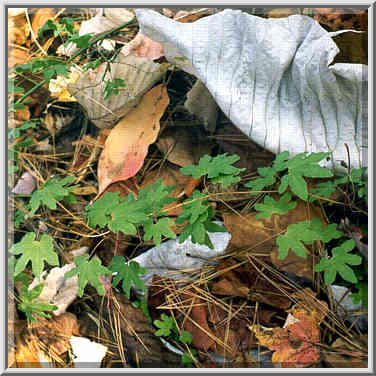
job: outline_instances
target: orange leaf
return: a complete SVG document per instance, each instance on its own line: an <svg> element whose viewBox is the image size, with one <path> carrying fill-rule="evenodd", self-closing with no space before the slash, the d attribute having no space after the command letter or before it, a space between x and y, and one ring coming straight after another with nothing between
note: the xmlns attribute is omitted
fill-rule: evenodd
<svg viewBox="0 0 376 376"><path fill-rule="evenodd" d="M304 309L300 308L292 309L283 328L265 328L259 325L255 325L248 328L256 335L260 345L275 351L272 356L273 363L280 363L284 367L301 367L313 365L319 361L320 355L318 344L320 337L319 327L321 315L314 310L308 312Z"/></svg>
<svg viewBox="0 0 376 376"><path fill-rule="evenodd" d="M169 101L166 87L161 84L155 87L145 94L139 104L133 109L112 129L110 134L106 140L105 146L100 157L98 165L98 175L99 191L98 196L102 194L107 187L112 183L128 179L136 174L142 166L148 150L149 145L156 141L160 128L159 121L168 105Z"/></svg>

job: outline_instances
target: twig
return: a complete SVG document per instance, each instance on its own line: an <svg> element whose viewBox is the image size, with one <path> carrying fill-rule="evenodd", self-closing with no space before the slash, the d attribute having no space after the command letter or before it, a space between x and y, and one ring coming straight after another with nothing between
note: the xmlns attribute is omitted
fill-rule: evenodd
<svg viewBox="0 0 376 376"><path fill-rule="evenodd" d="M32 36L34 40L34 41L42 53L42 54L46 56L48 55L47 53L39 43L36 37L32 28L32 26L29 17L27 8L25 8L25 14L30 30Z"/></svg>

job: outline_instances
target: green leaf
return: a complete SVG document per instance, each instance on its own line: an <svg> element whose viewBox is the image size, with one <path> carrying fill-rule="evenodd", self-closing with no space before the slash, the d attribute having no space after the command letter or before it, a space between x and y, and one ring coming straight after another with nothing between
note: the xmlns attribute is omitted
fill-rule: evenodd
<svg viewBox="0 0 376 376"><path fill-rule="evenodd" d="M106 293L102 282L100 276L108 275L112 274L110 270L102 265L100 260L96 255L88 262L89 254L84 254L74 258L74 262L76 267L65 274L65 278L69 278L74 276L78 274L78 296L82 298L85 286L89 283L97 290L98 294L102 296Z"/></svg>
<svg viewBox="0 0 376 376"><path fill-rule="evenodd" d="M206 175L215 183L220 183L224 188L231 184L240 181L240 177L236 176L245 169L240 169L231 165L240 159L240 157L236 155L228 156L226 152L225 154L221 154L215 157L212 157L208 155L203 156L199 161L198 165L186 166L181 168L180 170L182 174L192 176L196 179Z"/></svg>
<svg viewBox="0 0 376 376"><path fill-rule="evenodd" d="M350 296L355 304L359 304L357 303L361 302L364 309L368 311L368 284L369 283L361 281L363 282L358 282L355 286L355 287L358 291L354 293L353 292Z"/></svg>
<svg viewBox="0 0 376 376"><path fill-rule="evenodd" d="M152 239L157 247L161 244L162 235L168 238L176 238L176 234L169 228L174 224L169 218L163 218L154 223L152 219L144 225L144 229L145 233L144 236L144 240L148 240Z"/></svg>
<svg viewBox="0 0 376 376"><path fill-rule="evenodd" d="M166 337L170 335L172 330L175 328L175 324L174 320L171 316L167 316L164 312L161 316L161 320L156 320L154 321L154 325L159 328L154 334L157 336L164 336Z"/></svg>
<svg viewBox="0 0 376 376"><path fill-rule="evenodd" d="M125 83L124 79L116 78L117 79L107 81L105 85L104 92L104 99L106 99L110 96L115 94L115 95L119 94L119 90L118 89L122 87L126 87L127 86Z"/></svg>
<svg viewBox="0 0 376 376"><path fill-rule="evenodd" d="M263 191L265 188L274 184L276 180L275 175L278 172L272 168L268 167L264 167L266 168L258 168L258 172L261 177L249 182L244 186L253 189L251 190L259 191Z"/></svg>
<svg viewBox="0 0 376 376"><path fill-rule="evenodd" d="M193 337L191 333L187 331L183 330L181 330L179 338L179 341L185 344L191 344L193 339Z"/></svg>
<svg viewBox="0 0 376 376"><path fill-rule="evenodd" d="M170 204L176 200L168 195L176 188L173 185L168 187L164 186L162 179L158 179L156 183L152 184L148 184L145 188L139 191L139 196L138 201L143 203L143 210L148 214L154 213L155 214L159 214L164 206Z"/></svg>
<svg viewBox="0 0 376 376"><path fill-rule="evenodd" d="M203 214L208 213L209 207L208 201L204 199L206 195L201 193L197 190L195 190L192 195L191 198L184 201L183 210L176 220L176 223L181 224L186 220L191 224L195 223Z"/></svg>
<svg viewBox="0 0 376 376"><path fill-rule="evenodd" d="M146 290L144 283L140 277L140 275L147 273L147 269L143 268L136 261L132 261L128 264L123 256L114 256L108 270L118 273L115 277L114 275L112 286L116 287L122 279L122 288L124 292L128 299L130 299L130 291L133 283L138 289L143 291L147 291Z"/></svg>
<svg viewBox="0 0 376 376"><path fill-rule="evenodd" d="M54 36L55 38L58 34L57 26L53 20L47 20L39 30L38 33L38 38L41 38L45 32L50 30L54 32Z"/></svg>
<svg viewBox="0 0 376 376"><path fill-rule="evenodd" d="M24 270L29 262L31 262L33 274L39 278L43 271L45 262L52 266L56 266L59 265L58 256L54 250L53 245L53 241L51 237L43 234L40 241L35 241L35 232L29 232L23 237L21 241L13 245L9 251L11 253L15 255L21 255L16 262L14 273L16 275L20 273Z"/></svg>
<svg viewBox="0 0 376 376"><path fill-rule="evenodd" d="M186 352L182 355L181 362L185 367L191 367L193 366L193 362L196 361L197 351L193 349L190 349L190 353L188 352Z"/></svg>
<svg viewBox="0 0 376 376"><path fill-rule="evenodd" d="M35 128L37 124L35 121L28 121L26 122L25 122L20 126L16 128L11 129L8 133L8 139L15 138L17 138L21 136L22 131L32 128Z"/></svg>
<svg viewBox="0 0 376 376"><path fill-rule="evenodd" d="M341 237L343 233L337 230L335 224L331 224L323 228L321 221L317 218L315 218L311 221L304 221L289 225L285 234L277 236L278 253L278 257L282 260L286 258L290 249L297 255L301 257L306 258L305 244L308 245L312 244L316 241L328 242L333 239Z"/></svg>
<svg viewBox="0 0 376 376"><path fill-rule="evenodd" d="M8 94L13 93L22 93L24 92L24 88L16 85L15 82L14 78L8 78Z"/></svg>
<svg viewBox="0 0 376 376"><path fill-rule="evenodd" d="M278 202L269 196L265 196L263 205L260 203L255 205L256 210L261 211L254 218L269 218L273 214L277 214L281 215L285 214L290 210L295 208L297 204L296 202L290 202L291 197L291 193L285 193Z"/></svg>
<svg viewBox="0 0 376 376"><path fill-rule="evenodd" d="M114 193L110 192L105 192L103 196L87 207L87 215L89 222L89 224L92 228L98 225L101 227L105 227L109 222L111 220L110 215L114 208L120 204L121 200L119 196L119 192Z"/></svg>
<svg viewBox="0 0 376 376"><path fill-rule="evenodd" d="M135 200L132 194L128 194L125 199L112 210L111 213L112 220L108 223L108 227L114 232L121 231L125 234L133 235L137 234L137 226L142 223L148 220L148 216L144 211L144 202Z"/></svg>
<svg viewBox="0 0 376 376"><path fill-rule="evenodd" d="M42 283L29 291L27 286L25 285L22 286L19 298L21 302L18 304L18 308L26 314L28 320L32 322L38 321L33 316L34 313L42 317L49 318L52 316L46 312L51 312L57 309L57 306L42 302L34 302L34 300L41 294L43 287Z"/></svg>
<svg viewBox="0 0 376 376"><path fill-rule="evenodd" d="M327 169L319 166L317 163L329 156L331 153L312 153L309 155L306 152L298 154L287 162L288 173L287 177L283 177L283 190L280 186L279 192L282 193L287 187L288 184L291 190L300 198L306 202L308 198L308 193L307 184L303 177L320 178L330 177L334 175Z"/></svg>
<svg viewBox="0 0 376 376"><path fill-rule="evenodd" d="M362 257L352 254L348 253L353 250L355 246L355 241L352 239L350 239L341 244L340 246L333 249L332 252L332 257L326 259L322 258L319 263L313 267L316 272L325 271L324 278L326 285L333 284L336 278L337 272L346 281L353 283L357 283L358 281L354 272L348 265L360 265L362 261Z"/></svg>
<svg viewBox="0 0 376 376"><path fill-rule="evenodd" d="M47 181L41 189L34 191L31 197L30 201L31 211L30 215L33 216L40 207L41 205L45 205L54 211L57 208L56 203L64 199L71 194L72 190L78 186L78 185L70 187L64 187L68 184L72 183L76 178L72 176L68 176L62 179L54 178Z"/></svg>
<svg viewBox="0 0 376 376"><path fill-rule="evenodd" d="M79 48L85 48L89 47L89 43L91 38L93 37L94 33L91 33L80 36L78 35L74 35L67 40L64 44L64 46L66 46L70 43L74 43Z"/></svg>
<svg viewBox="0 0 376 376"><path fill-rule="evenodd" d="M329 199L332 194L335 190L337 184L333 181L325 181L327 182L322 182L316 185L316 187L310 190L310 194L311 193L318 196ZM310 202L312 202L316 199L315 197L311 197Z"/></svg>

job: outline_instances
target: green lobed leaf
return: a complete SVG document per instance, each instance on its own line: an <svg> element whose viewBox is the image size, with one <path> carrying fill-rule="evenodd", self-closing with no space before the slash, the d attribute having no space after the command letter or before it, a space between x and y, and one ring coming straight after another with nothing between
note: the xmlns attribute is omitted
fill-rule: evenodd
<svg viewBox="0 0 376 376"><path fill-rule="evenodd" d="M154 334L157 336L165 336L165 337L169 336L175 327L175 323L173 318L163 313L161 316L161 320L156 320L154 321L154 325L159 328Z"/></svg>
<svg viewBox="0 0 376 376"><path fill-rule="evenodd" d="M130 299L130 291L133 284L139 289L146 292L146 288L140 276L147 273L147 269L140 266L136 261L132 261L128 264L124 257L115 255L117 256L114 256L110 265L108 268L113 272L115 272L118 274L114 276L112 286L116 287L122 279L122 288L125 295Z"/></svg>
<svg viewBox="0 0 376 376"><path fill-rule="evenodd" d="M42 235L41 240L36 242L35 238L36 236L34 232L29 232L22 238L20 242L14 244L9 251L11 253L15 255L21 255L21 257L17 258L14 271L14 275L17 275L23 271L24 271L29 262L31 263L33 275L39 278L43 271L45 262L52 266L56 266L59 265L58 255L54 250L52 238L48 235Z"/></svg>
<svg viewBox="0 0 376 376"><path fill-rule="evenodd" d="M54 211L57 207L56 203L66 198L71 194L72 190L78 186L65 187L66 185L71 183L75 180L75 176L68 176L62 179L54 178L49 180L45 183L43 187L33 192L30 201L31 212L29 216L33 216L40 207L40 206L45 205Z"/></svg>
<svg viewBox="0 0 376 376"><path fill-rule="evenodd" d="M239 173L245 169L240 169L232 165L234 163L240 159L240 157L236 155L228 156L226 152L225 154L216 155L216 157L212 157L208 155L204 155L199 161L198 165L186 166L181 168L180 170L182 174L192 176L197 179L205 175L215 183L220 183L224 187L228 186L236 182L240 181Z"/></svg>
<svg viewBox="0 0 376 376"><path fill-rule="evenodd" d="M332 252L332 257L328 258L322 258L318 264L314 266L314 271L319 272L324 271L324 278L326 285L330 285L334 283L337 273L346 281L353 283L357 283L358 281L356 276L353 270L348 265L361 265L362 259L360 256L353 254L348 253L353 250L355 246L355 241L352 239L350 239L341 244L340 246L333 249Z"/></svg>
<svg viewBox="0 0 376 376"><path fill-rule="evenodd" d="M111 220L110 215L114 208L120 204L121 200L119 196L119 192L114 193L110 192L105 192L103 196L87 207L87 216L90 226L94 227L98 225L101 227L105 227L109 222Z"/></svg>
<svg viewBox="0 0 376 376"><path fill-rule="evenodd" d="M89 283L97 290L98 294L102 296L106 293L102 282L100 276L108 275L112 274L110 270L102 265L100 260L96 255L90 260L88 262L89 254L84 254L74 258L74 262L76 267L65 274L65 278L69 278L75 276L73 275L78 275L78 296L82 298L85 286Z"/></svg>
<svg viewBox="0 0 376 376"><path fill-rule="evenodd" d="M269 218L273 214L277 214L281 215L285 214L290 210L295 208L297 204L296 202L290 202L291 197L291 193L286 193L281 197L279 201L274 200L273 198L267 195L264 199L264 203L260 203L255 205L255 209L261 213L256 214L255 218Z"/></svg>
<svg viewBox="0 0 376 376"><path fill-rule="evenodd" d="M43 284L39 284L30 291L26 285L22 285L19 298L21 302L18 304L18 308L25 313L29 321L33 322L37 321L33 316L34 313L42 317L49 318L52 316L45 312L51 312L57 309L59 307L43 302L37 302L33 301L41 294L43 288Z"/></svg>
<svg viewBox="0 0 376 376"><path fill-rule="evenodd" d="M171 238L175 239L176 235L170 228L174 223L168 218L161 218L155 224L153 220L151 220L144 225L144 229L145 233L144 236L144 240L149 240L153 239L156 246L159 246L161 243L162 236L165 236L167 238Z"/></svg>
<svg viewBox="0 0 376 376"><path fill-rule="evenodd" d="M315 218L311 221L304 221L289 225L285 234L277 236L278 253L278 257L282 260L286 258L290 249L296 254L301 257L306 258L305 245L309 245L316 241L328 242L333 239L341 237L343 233L337 230L335 224L327 225L324 229L321 221L317 218Z"/></svg>

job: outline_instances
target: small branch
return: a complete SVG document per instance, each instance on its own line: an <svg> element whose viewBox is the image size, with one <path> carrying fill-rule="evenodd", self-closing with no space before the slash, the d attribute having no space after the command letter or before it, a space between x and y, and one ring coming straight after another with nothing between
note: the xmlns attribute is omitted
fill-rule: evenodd
<svg viewBox="0 0 376 376"><path fill-rule="evenodd" d="M36 36L35 35L33 30L32 27L29 17L27 7L25 10L25 14L30 30L30 32L32 36L34 41L43 55L47 56L48 55L47 53L39 43Z"/></svg>

